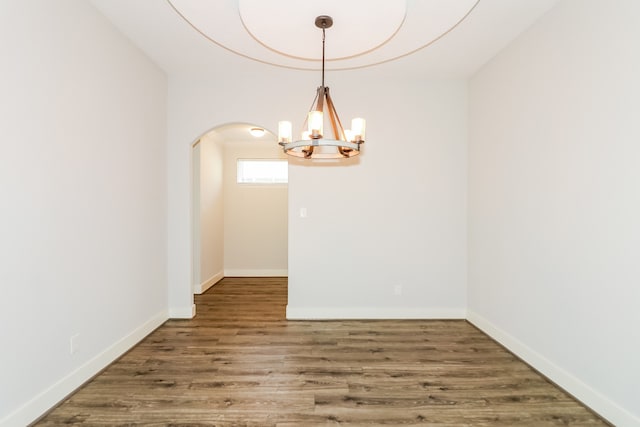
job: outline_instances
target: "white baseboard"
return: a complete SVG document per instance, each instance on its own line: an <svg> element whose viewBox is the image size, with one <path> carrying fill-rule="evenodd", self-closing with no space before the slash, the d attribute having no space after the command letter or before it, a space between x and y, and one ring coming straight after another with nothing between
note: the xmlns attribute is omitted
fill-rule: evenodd
<svg viewBox="0 0 640 427"><path fill-rule="evenodd" d="M191 307L175 307L169 308L169 312L168 317L171 319L192 319L196 314L196 305L193 303Z"/></svg>
<svg viewBox="0 0 640 427"><path fill-rule="evenodd" d="M0 427L22 427L35 421L111 363L134 346L167 320L167 312L163 311L157 314L127 335L43 391L0 421Z"/></svg>
<svg viewBox="0 0 640 427"><path fill-rule="evenodd" d="M467 320L508 349L534 368L571 394L601 416L614 425L619 426L640 426L640 418L634 415L557 365L512 336L494 325L489 321L476 313L468 311Z"/></svg>
<svg viewBox="0 0 640 427"><path fill-rule="evenodd" d="M193 294L201 294L208 290L211 287L224 278L224 274L222 271L215 274L205 281L197 285L193 285Z"/></svg>
<svg viewBox="0 0 640 427"><path fill-rule="evenodd" d="M288 269L224 269L224 277L288 277Z"/></svg>
<svg viewBox="0 0 640 427"><path fill-rule="evenodd" d="M290 320L319 320L342 319L466 319L466 310L454 308L429 308L395 307L376 308L364 307L295 307L288 305L286 309L286 318Z"/></svg>

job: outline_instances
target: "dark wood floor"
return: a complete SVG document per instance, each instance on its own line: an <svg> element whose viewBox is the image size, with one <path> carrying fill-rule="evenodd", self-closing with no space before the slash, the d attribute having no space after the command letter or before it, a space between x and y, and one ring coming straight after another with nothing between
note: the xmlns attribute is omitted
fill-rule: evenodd
<svg viewBox="0 0 640 427"><path fill-rule="evenodd" d="M203 295L196 297L198 316L192 320L170 320L40 421L37 425L141 425L296 426L328 425L531 426L573 425L578 426L606 425L603 421L465 321L428 321L406 320L372 321L285 321L286 279L245 279L227 278Z"/></svg>

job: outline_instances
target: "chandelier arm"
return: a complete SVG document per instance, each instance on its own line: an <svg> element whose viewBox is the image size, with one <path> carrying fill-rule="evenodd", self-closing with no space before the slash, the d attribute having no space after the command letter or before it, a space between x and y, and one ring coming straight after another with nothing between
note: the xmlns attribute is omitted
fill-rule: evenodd
<svg viewBox="0 0 640 427"><path fill-rule="evenodd" d="M304 158L307 159L311 158L313 154L315 146L307 146L302 149L302 153L304 154Z"/></svg>
<svg viewBox="0 0 640 427"><path fill-rule="evenodd" d="M315 107L315 111L318 111L323 112L324 110L324 102L326 95L327 97L327 92L328 88L325 88L324 85L319 87L318 87L316 96L317 102Z"/></svg>
<svg viewBox="0 0 640 427"><path fill-rule="evenodd" d="M350 155L349 153L353 151L353 150L349 148L339 147L338 146L338 150L341 155L346 158L350 157Z"/></svg>
<svg viewBox="0 0 640 427"><path fill-rule="evenodd" d="M338 115L331 97L329 93L329 88L327 88L326 91L327 104L328 108L335 139L340 140L345 140L346 142L346 137L343 126Z"/></svg>
<svg viewBox="0 0 640 427"><path fill-rule="evenodd" d="M310 112L315 110L320 93L319 87L318 89L310 107L308 111ZM304 129L307 127L308 123L308 114L305 118L303 122L302 129Z"/></svg>
<svg viewBox="0 0 640 427"><path fill-rule="evenodd" d="M327 108L329 115L331 125L333 132L334 139L339 140L343 139L340 132L338 127L339 119L330 98L327 98Z"/></svg>

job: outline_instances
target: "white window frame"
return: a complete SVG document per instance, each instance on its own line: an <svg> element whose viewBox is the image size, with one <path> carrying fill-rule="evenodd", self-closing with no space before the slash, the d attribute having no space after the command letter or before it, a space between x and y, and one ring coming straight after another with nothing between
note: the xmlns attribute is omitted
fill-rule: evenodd
<svg viewBox="0 0 640 427"><path fill-rule="evenodd" d="M288 185L288 164L287 160L277 159L246 159L237 159L236 168L236 183L242 185ZM251 163L260 164L276 164L281 173L283 165L284 167L285 175L283 180L282 175L273 175L269 176L267 173L262 176L255 174L251 174L259 171L247 169L245 165L249 166Z"/></svg>

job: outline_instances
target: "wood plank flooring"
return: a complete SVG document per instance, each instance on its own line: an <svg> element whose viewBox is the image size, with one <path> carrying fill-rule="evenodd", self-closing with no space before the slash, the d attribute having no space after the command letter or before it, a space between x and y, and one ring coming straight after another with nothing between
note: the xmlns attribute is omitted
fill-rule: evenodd
<svg viewBox="0 0 640 427"><path fill-rule="evenodd" d="M198 315L192 320L170 320L47 415L36 425L43 426L72 425L109 426L119 425L284 426L344 425L443 426L598 426L606 423L467 322L451 320L439 321L395 320L373 321L285 321L285 308L287 299L286 278L226 278L206 293L196 297Z"/></svg>

